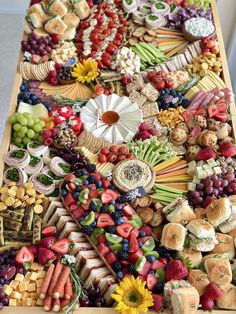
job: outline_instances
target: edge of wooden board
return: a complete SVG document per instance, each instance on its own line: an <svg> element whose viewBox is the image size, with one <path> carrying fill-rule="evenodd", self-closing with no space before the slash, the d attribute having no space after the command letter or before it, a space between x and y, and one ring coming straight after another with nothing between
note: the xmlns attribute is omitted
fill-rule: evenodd
<svg viewBox="0 0 236 314"><path fill-rule="evenodd" d="M227 87L232 88L228 67L227 60L223 38L221 30L220 22L217 5L215 0L211 0L212 9L216 30L217 38L219 43L222 62L223 73L223 77ZM7 118L15 112L17 105L17 97L22 80L21 76L18 69L20 63L22 59L22 53L19 53L16 73L9 104ZM0 187L3 181L4 161L4 157L7 152L10 143L11 135L11 126L6 120L3 134L2 138L2 142L0 154ZM15 313L20 314L40 314L44 312L42 307L4 307L2 313L9 314ZM110 308L80 308L72 313L89 314L113 314L117 313L114 309ZM236 137L236 109L234 101L230 106L230 110L232 115L232 119L233 133L235 139ZM210 312L213 314L236 314L236 311L220 310L215 310ZM207 313L201 310L197 310L197 314ZM150 314L158 313L153 311L147 312ZM169 312L163 312L163 314L167 313Z"/></svg>

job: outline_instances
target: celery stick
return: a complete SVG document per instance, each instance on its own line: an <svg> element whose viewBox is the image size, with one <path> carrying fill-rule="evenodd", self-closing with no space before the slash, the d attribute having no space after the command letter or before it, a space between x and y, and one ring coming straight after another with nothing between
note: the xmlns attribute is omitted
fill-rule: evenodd
<svg viewBox="0 0 236 314"><path fill-rule="evenodd" d="M149 56L145 55L144 51L140 45L136 44L135 47L142 57L143 60L149 63L151 60L147 57Z"/></svg>
<svg viewBox="0 0 236 314"><path fill-rule="evenodd" d="M156 200L161 200L168 201L172 202L173 200L173 198L171 198L164 196L160 196L155 194L150 196L152 197L152 198Z"/></svg>
<svg viewBox="0 0 236 314"><path fill-rule="evenodd" d="M163 52L162 52L157 48L156 48L151 45L147 43L141 42L140 45L151 53L155 58L162 59L164 58L165 59Z"/></svg>
<svg viewBox="0 0 236 314"><path fill-rule="evenodd" d="M183 193L179 190L169 187L164 186L160 184L155 184L155 187L160 190L167 191L172 191L170 192L178 194L181 193L181 194Z"/></svg>

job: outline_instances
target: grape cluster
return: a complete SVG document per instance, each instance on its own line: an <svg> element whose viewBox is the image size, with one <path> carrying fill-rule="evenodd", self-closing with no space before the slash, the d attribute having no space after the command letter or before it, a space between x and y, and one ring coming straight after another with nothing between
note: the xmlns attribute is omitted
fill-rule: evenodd
<svg viewBox="0 0 236 314"><path fill-rule="evenodd" d="M181 94L181 93L171 89L167 88L164 88L166 89L160 91L160 95L157 102L158 104L159 109L168 110L166 109L173 108L178 108L178 106L182 106L183 108L187 108L188 104L189 106L190 101Z"/></svg>
<svg viewBox="0 0 236 314"><path fill-rule="evenodd" d="M27 39L28 40L23 40L21 43L21 45L23 52L27 52L26 51L32 54L36 54L42 56L46 55L50 53L53 48L54 50L57 46L56 44L52 42L52 40L51 36L39 36L34 33L31 33Z"/></svg>
<svg viewBox="0 0 236 314"><path fill-rule="evenodd" d="M73 148L66 147L63 149L58 151L58 156L62 158L67 162L71 164L71 169L73 172L82 169L86 169L89 164L88 163L86 157L79 153L74 150Z"/></svg>
<svg viewBox="0 0 236 314"><path fill-rule="evenodd" d="M92 286L94 287L89 288L86 292L86 296L80 298L79 302L81 307L104 307L106 306L104 298L100 296L100 288L96 285Z"/></svg>
<svg viewBox="0 0 236 314"><path fill-rule="evenodd" d="M24 102L28 104L35 105L41 102L38 98L29 91L29 86L27 81L23 80L23 81L20 87L20 91L18 95L18 105L20 102Z"/></svg>
<svg viewBox="0 0 236 314"><path fill-rule="evenodd" d="M33 140L35 140L41 143L43 140L41 133L42 133L42 130L45 126L45 122L39 119L40 118L35 118L29 113L25 113L27 112L21 113L17 112L10 116L9 121L13 126L13 143L17 145L22 145L22 144L26 145Z"/></svg>
<svg viewBox="0 0 236 314"><path fill-rule="evenodd" d="M63 66L58 72L58 77L62 80L68 80L68 81L73 79L72 74L72 67L68 66Z"/></svg>
<svg viewBox="0 0 236 314"><path fill-rule="evenodd" d="M190 204L195 207L202 207L206 208L213 200L219 197L226 197L230 195L236 195L236 178L234 169L230 169L222 168L222 175L213 175L200 182L196 187L196 191L192 191L188 193L188 196Z"/></svg>

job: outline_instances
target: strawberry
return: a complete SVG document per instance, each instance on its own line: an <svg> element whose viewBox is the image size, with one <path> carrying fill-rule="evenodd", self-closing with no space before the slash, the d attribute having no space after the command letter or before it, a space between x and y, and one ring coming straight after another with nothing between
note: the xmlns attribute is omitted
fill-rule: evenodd
<svg viewBox="0 0 236 314"><path fill-rule="evenodd" d="M32 60L31 60L33 64L37 64L41 63L41 57L40 56L36 54L32 54Z"/></svg>
<svg viewBox="0 0 236 314"><path fill-rule="evenodd" d="M24 263L33 263L34 259L34 255L33 254L28 248L24 246L24 247L21 248L16 255L16 258L15 259L17 264L22 265L24 265Z"/></svg>
<svg viewBox="0 0 236 314"><path fill-rule="evenodd" d="M117 234L124 238L128 238L131 231L133 227L130 223L125 223L123 224L122 224L118 226L117 226L116 230Z"/></svg>
<svg viewBox="0 0 236 314"><path fill-rule="evenodd" d="M110 250L108 246L104 243L100 243L97 248L98 248L99 253L103 256L104 256L110 252Z"/></svg>
<svg viewBox="0 0 236 314"><path fill-rule="evenodd" d="M136 263L140 256L143 256L143 251L140 249L139 249L135 252L130 254L129 257L129 261L132 263Z"/></svg>
<svg viewBox="0 0 236 314"><path fill-rule="evenodd" d="M68 173L64 179L66 182L67 180L69 184L69 181L77 177L72 173L69 173L69 175Z"/></svg>
<svg viewBox="0 0 236 314"><path fill-rule="evenodd" d="M115 191L108 189L102 193L101 198L102 203L105 204L109 203L111 200L115 200L116 199L118 195Z"/></svg>
<svg viewBox="0 0 236 314"><path fill-rule="evenodd" d="M112 145L109 147L109 151L113 153L118 153L118 146L116 145Z"/></svg>
<svg viewBox="0 0 236 314"><path fill-rule="evenodd" d="M126 155L122 154L118 154L117 157L116 161L118 162L122 160L126 159Z"/></svg>
<svg viewBox="0 0 236 314"><path fill-rule="evenodd" d="M138 251L139 247L138 241L135 235L136 234L132 234L130 237L129 242L129 251L130 253L134 253Z"/></svg>
<svg viewBox="0 0 236 314"><path fill-rule="evenodd" d="M117 158L116 154L112 153L110 153L107 158L107 161L111 163L114 163L115 162Z"/></svg>
<svg viewBox="0 0 236 314"><path fill-rule="evenodd" d="M56 258L56 255L52 250L41 247L40 246L38 253L38 262L39 264L44 265L46 264L51 260Z"/></svg>
<svg viewBox="0 0 236 314"><path fill-rule="evenodd" d="M188 270L186 266L185 266L181 260L173 260L167 265L166 272L166 280L169 281L173 279L176 280L178 280L186 278L188 274Z"/></svg>
<svg viewBox="0 0 236 314"><path fill-rule="evenodd" d="M50 237L46 237L42 239L38 242L38 246L41 247L47 248L51 248L52 246L57 240L54 236L48 236Z"/></svg>
<svg viewBox="0 0 236 314"><path fill-rule="evenodd" d="M147 236L148 236L152 235L152 231L150 227L148 226L142 226L139 230L140 233L141 231L145 232Z"/></svg>
<svg viewBox="0 0 236 314"><path fill-rule="evenodd" d="M123 213L127 216L130 217L132 217L135 212L134 211L132 207L128 204L122 208Z"/></svg>
<svg viewBox="0 0 236 314"><path fill-rule="evenodd" d="M148 290L151 291L152 291L155 286L157 282L157 280L155 276L156 275L150 274L148 274L146 278L146 285Z"/></svg>
<svg viewBox="0 0 236 314"><path fill-rule="evenodd" d="M97 239L98 243L106 243L107 239L106 241L106 238L104 234L101 234L97 236Z"/></svg>
<svg viewBox="0 0 236 314"><path fill-rule="evenodd" d="M108 155L109 153L110 152L108 147L103 147L100 152L100 153L104 155Z"/></svg>
<svg viewBox="0 0 236 314"><path fill-rule="evenodd" d="M209 300L207 297L206 298L204 294L200 299L200 304L202 305L202 309L205 311L207 311L208 309L208 311L213 309L214 305L214 301L213 300Z"/></svg>
<svg viewBox="0 0 236 314"><path fill-rule="evenodd" d="M102 179L100 178L102 178L100 173L96 172L92 173L90 173L90 176L93 176L97 182L98 181Z"/></svg>
<svg viewBox="0 0 236 314"><path fill-rule="evenodd" d="M98 196L98 191L96 190L90 190L89 193L89 197L93 199L93 198L97 198L99 195Z"/></svg>
<svg viewBox="0 0 236 314"><path fill-rule="evenodd" d="M159 260L155 260L151 265L151 270L155 270L156 272L156 270L162 268L160 269L165 269L166 265L160 261Z"/></svg>
<svg viewBox="0 0 236 314"><path fill-rule="evenodd" d="M54 243L51 247L52 250L60 254L64 254L63 255L68 253L69 252L70 242L68 239L64 238L64 239L59 240Z"/></svg>
<svg viewBox="0 0 236 314"><path fill-rule="evenodd" d="M164 306L164 297L161 295L156 294L152 294L153 302L153 304L152 309L156 311L160 311Z"/></svg>
<svg viewBox="0 0 236 314"><path fill-rule="evenodd" d="M221 144L218 151L219 152L225 157L228 158L228 157L232 157L236 155L236 146L234 145L230 142L225 142Z"/></svg>
<svg viewBox="0 0 236 314"><path fill-rule="evenodd" d="M28 249L29 250L30 250L33 255L36 256L37 256L38 252L38 246L36 245L32 245L34 244L31 245L27 247Z"/></svg>
<svg viewBox="0 0 236 314"><path fill-rule="evenodd" d="M130 232L129 237L133 236L137 238L139 234L139 230L136 228L132 228L134 229Z"/></svg>
<svg viewBox="0 0 236 314"><path fill-rule="evenodd" d="M73 217L78 220L79 219L82 217L84 217L85 212L84 212L83 208L79 207L81 208L77 208L73 210Z"/></svg>
<svg viewBox="0 0 236 314"><path fill-rule="evenodd" d="M158 259L160 260L159 261L164 264L167 265L168 262L166 258L162 257Z"/></svg>
<svg viewBox="0 0 236 314"><path fill-rule="evenodd" d="M101 163L106 163L107 162L107 158L106 155L102 154L100 154L98 158L98 162Z"/></svg>
<svg viewBox="0 0 236 314"><path fill-rule="evenodd" d="M216 154L212 148L210 147L208 147L203 149L197 154L197 158L195 159L200 160L205 160L212 159L210 158L216 159Z"/></svg>
<svg viewBox="0 0 236 314"><path fill-rule="evenodd" d="M97 228L104 228L110 226L114 226L115 224L115 223L111 217L107 214L105 213L101 213L98 218L97 221Z"/></svg>
<svg viewBox="0 0 236 314"><path fill-rule="evenodd" d="M58 44L62 38L63 37L59 34L51 34L51 39L54 44Z"/></svg>
<svg viewBox="0 0 236 314"><path fill-rule="evenodd" d="M214 282L208 284L205 291L204 296L205 297L210 300L214 301L218 299L218 298L222 296L223 292L222 291Z"/></svg>
<svg viewBox="0 0 236 314"><path fill-rule="evenodd" d="M41 233L43 236L52 236L56 234L56 227L54 226L48 226L44 228Z"/></svg>
<svg viewBox="0 0 236 314"><path fill-rule="evenodd" d="M106 189L111 185L111 181L107 179L103 179L101 180L102 182L102 187Z"/></svg>
<svg viewBox="0 0 236 314"><path fill-rule="evenodd" d="M140 275L145 276L147 275L150 269L151 265L152 264L147 261L145 261L145 263L142 269L140 269L142 270L138 272Z"/></svg>

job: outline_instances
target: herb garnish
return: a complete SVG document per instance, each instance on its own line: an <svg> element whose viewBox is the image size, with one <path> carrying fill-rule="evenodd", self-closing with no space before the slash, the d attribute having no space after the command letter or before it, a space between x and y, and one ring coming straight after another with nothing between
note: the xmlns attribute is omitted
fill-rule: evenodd
<svg viewBox="0 0 236 314"><path fill-rule="evenodd" d="M53 184L53 180L50 176L43 174L37 176L37 180L43 184L43 185L48 186L52 185Z"/></svg>
<svg viewBox="0 0 236 314"><path fill-rule="evenodd" d="M10 157L17 158L18 159L22 159L24 157L25 153L25 151L21 150L17 150L13 151L10 155Z"/></svg>
<svg viewBox="0 0 236 314"><path fill-rule="evenodd" d="M59 163L59 165L65 173L69 173L70 171L70 166L62 163Z"/></svg>
<svg viewBox="0 0 236 314"><path fill-rule="evenodd" d="M18 182L20 178L19 174L19 170L17 168L13 168L11 169L10 169L7 171L6 178L12 181L13 182Z"/></svg>
<svg viewBox="0 0 236 314"><path fill-rule="evenodd" d="M41 144L35 141L32 141L29 146L31 146L29 147L34 149L37 148L41 146Z"/></svg>
<svg viewBox="0 0 236 314"><path fill-rule="evenodd" d="M36 157L32 156L31 157L29 165L32 167L34 167L39 163L40 159Z"/></svg>

